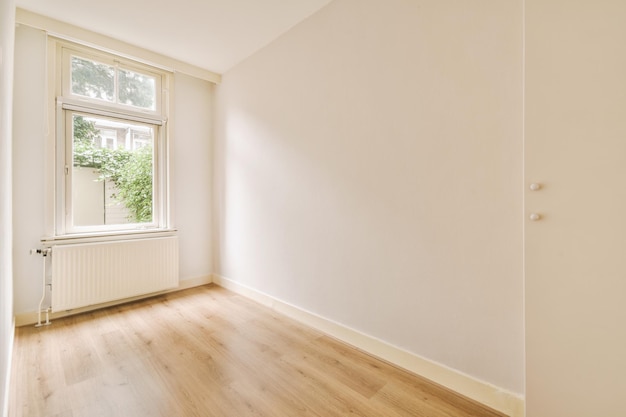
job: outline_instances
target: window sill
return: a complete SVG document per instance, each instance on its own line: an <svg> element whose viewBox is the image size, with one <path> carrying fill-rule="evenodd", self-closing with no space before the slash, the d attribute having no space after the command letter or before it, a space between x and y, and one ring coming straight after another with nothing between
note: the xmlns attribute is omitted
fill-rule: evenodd
<svg viewBox="0 0 626 417"><path fill-rule="evenodd" d="M41 238L42 245L47 246L68 244L91 243L109 241L114 241L151 238L173 236L177 235L177 229L154 229L150 230L116 231L109 232L89 233L71 234L56 236L46 236Z"/></svg>

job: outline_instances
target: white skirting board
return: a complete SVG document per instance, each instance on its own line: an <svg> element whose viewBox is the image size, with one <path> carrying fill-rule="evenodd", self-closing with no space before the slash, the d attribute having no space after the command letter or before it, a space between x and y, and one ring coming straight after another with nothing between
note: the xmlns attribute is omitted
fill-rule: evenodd
<svg viewBox="0 0 626 417"><path fill-rule="evenodd" d="M12 329L8 343L9 348L7 354L7 360L8 370L5 376L5 380L4 391L3 395L4 403L0 404L1 408L1 417L8 417L9 396L10 392L10 385L12 369L12 362L14 342L15 332L15 318L12 324Z"/></svg>
<svg viewBox="0 0 626 417"><path fill-rule="evenodd" d="M113 301L67 311L62 311L50 314L50 319L53 320L65 317L99 309L147 298L158 295L170 293L204 285L212 283L212 275L203 276L187 279L181 279L178 286L176 288L155 293ZM28 311L30 312L19 313L15 315L15 323L16 327L31 325L37 323L38 318L37 311Z"/></svg>
<svg viewBox="0 0 626 417"><path fill-rule="evenodd" d="M391 345L383 341L367 335L284 302L254 289L218 275L213 275L213 280L215 284L254 300L278 312L294 319L388 362L421 376L471 399L512 417L524 417L524 399L519 395L497 387L450 368Z"/></svg>

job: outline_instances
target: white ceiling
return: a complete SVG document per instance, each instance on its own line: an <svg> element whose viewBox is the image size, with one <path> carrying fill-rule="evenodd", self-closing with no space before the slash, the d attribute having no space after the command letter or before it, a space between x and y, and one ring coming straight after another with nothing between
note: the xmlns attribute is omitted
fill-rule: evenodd
<svg viewBox="0 0 626 417"><path fill-rule="evenodd" d="M332 1L330 0L108 0L104 1L84 0L16 0L16 5L21 8L106 35L218 73L223 73Z"/></svg>

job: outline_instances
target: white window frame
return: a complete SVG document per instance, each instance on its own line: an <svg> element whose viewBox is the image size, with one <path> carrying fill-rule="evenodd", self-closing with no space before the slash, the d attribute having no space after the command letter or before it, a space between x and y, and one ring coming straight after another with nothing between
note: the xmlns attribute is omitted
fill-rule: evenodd
<svg viewBox="0 0 626 417"><path fill-rule="evenodd" d="M166 75L165 71L129 60L129 59L77 45L73 45L66 42L59 42L58 55L60 52L61 66L61 88L58 94L66 99L74 100L98 107L103 107L109 109L115 109L124 114L137 114L150 117L161 118L164 107L162 102L163 90L163 79ZM147 109L120 103L114 103L99 99L93 99L72 93L70 77L71 73L71 56L83 58L99 63L108 65L117 69L121 69L139 72L154 77L156 82L155 88L156 94L156 102L154 110ZM117 101L117 91L115 91L116 98Z"/></svg>
<svg viewBox="0 0 626 417"><path fill-rule="evenodd" d="M54 138L54 185L53 202L54 216L52 229L54 238L110 235L111 234L133 234L139 232L160 232L170 230L169 201L168 134L169 86L171 82L172 73L111 53L88 47L64 40L50 37L49 41L50 89L51 102L50 107L55 116L49 119ZM72 221L72 175L73 157L71 131L73 114L87 115L150 125L155 128L153 170L153 201L152 222L111 225L75 226ZM145 109L120 103L114 103L73 94L70 89L71 56L76 56L155 77L156 99L155 109Z"/></svg>

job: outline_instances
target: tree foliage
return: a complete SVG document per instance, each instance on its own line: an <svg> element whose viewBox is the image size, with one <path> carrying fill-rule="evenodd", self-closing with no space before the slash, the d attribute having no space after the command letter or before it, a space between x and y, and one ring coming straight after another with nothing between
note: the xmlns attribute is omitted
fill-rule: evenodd
<svg viewBox="0 0 626 417"><path fill-rule="evenodd" d="M153 173L152 166L152 146L144 146L131 154L129 160L119 168L116 173L115 183L119 191L118 195L121 200L129 210L131 215L135 222L150 222L152 219L152 177Z"/></svg>
<svg viewBox="0 0 626 417"><path fill-rule="evenodd" d="M114 101L115 97L115 67L76 57L73 57L71 62L72 86L72 93L90 97L110 101Z"/></svg>
<svg viewBox="0 0 626 417"><path fill-rule="evenodd" d="M71 64L71 85L72 93L92 98L125 104L146 109L155 110L156 85L154 77L130 70L118 68L105 64L77 57L72 57Z"/></svg>
<svg viewBox="0 0 626 417"><path fill-rule="evenodd" d="M155 83L153 78L136 72L125 70L119 70L118 73L119 83L118 92L120 102L134 106L149 109L155 109Z"/></svg>
<svg viewBox="0 0 626 417"><path fill-rule="evenodd" d="M94 122L86 120L81 116L75 116L74 121L74 166L87 167L98 169L100 181L113 181L118 191L114 197L123 204L129 211L129 220L134 223L150 222L152 218L152 183L153 171L152 146L146 146L134 151L123 149L113 149L97 147L96 142L99 138L99 131L96 127Z"/></svg>

